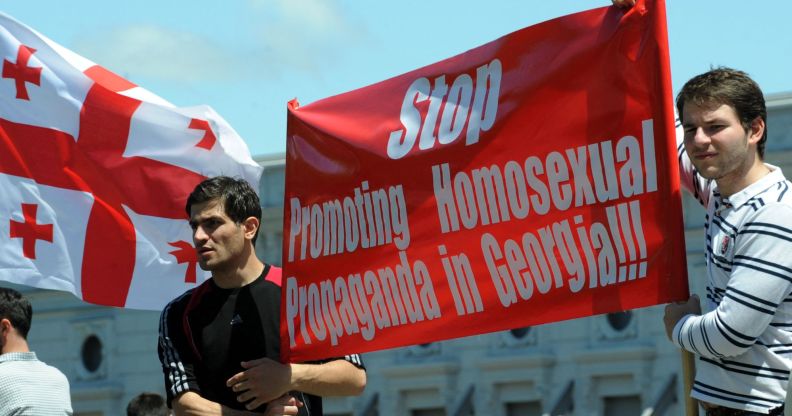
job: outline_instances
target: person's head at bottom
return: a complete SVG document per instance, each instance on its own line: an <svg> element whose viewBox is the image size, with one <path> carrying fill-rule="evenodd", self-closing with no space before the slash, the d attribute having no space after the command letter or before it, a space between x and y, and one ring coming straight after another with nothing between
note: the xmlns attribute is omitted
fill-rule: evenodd
<svg viewBox="0 0 792 416"><path fill-rule="evenodd" d="M169 416L170 412L162 395L155 393L147 392L143 392L132 398L128 404L126 412L127 416Z"/></svg>

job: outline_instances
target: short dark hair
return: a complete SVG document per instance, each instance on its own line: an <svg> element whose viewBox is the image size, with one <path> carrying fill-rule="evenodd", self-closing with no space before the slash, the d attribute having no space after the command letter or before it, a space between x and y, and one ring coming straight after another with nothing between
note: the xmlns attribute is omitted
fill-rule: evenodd
<svg viewBox="0 0 792 416"><path fill-rule="evenodd" d="M249 217L255 217L261 223L262 211L259 198L255 191L248 182L242 179L225 176L217 176L205 180L198 184L189 196L186 203L186 214L190 217L192 205L218 199L222 202L225 213L236 223L240 224ZM255 244L259 229L257 229L252 242Z"/></svg>
<svg viewBox="0 0 792 416"><path fill-rule="evenodd" d="M26 339L31 326L33 312L32 307L28 299L19 292L13 289L9 288L0 287L0 319L8 319L13 326L23 339Z"/></svg>
<svg viewBox="0 0 792 416"><path fill-rule="evenodd" d="M127 416L169 416L169 411L164 398L160 394L147 392L143 392L131 399L127 407Z"/></svg>
<svg viewBox="0 0 792 416"><path fill-rule="evenodd" d="M759 116L765 123L764 135L757 144L757 151L761 159L764 157L764 149L767 136L767 111L764 97L759 85L744 72L726 67L718 67L692 78L683 86L676 99L676 104L680 120L683 116L683 108L686 103L692 103L700 106L717 105L725 104L731 106L735 111L744 129L750 130L752 122Z"/></svg>

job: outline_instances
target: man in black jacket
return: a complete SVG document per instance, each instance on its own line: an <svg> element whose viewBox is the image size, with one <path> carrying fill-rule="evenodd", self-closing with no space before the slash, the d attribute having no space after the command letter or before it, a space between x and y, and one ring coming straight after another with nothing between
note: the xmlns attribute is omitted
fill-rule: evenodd
<svg viewBox="0 0 792 416"><path fill-rule="evenodd" d="M226 177L215 177L200 183L188 198L186 209L190 218L194 243L201 268L212 272L212 278L175 299L164 308L160 321L159 354L164 371L168 402L177 414L222 415L250 414L247 410L274 415L322 415L320 395L356 395L361 393L366 383L365 371L359 356L353 355L314 364L283 364L277 361L280 355L280 269L263 263L256 257L253 245L260 225L261 211L258 196L245 181Z"/></svg>

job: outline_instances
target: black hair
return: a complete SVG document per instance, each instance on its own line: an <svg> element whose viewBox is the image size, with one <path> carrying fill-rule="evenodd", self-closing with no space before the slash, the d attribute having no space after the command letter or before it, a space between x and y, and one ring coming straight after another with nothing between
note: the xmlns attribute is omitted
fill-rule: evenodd
<svg viewBox="0 0 792 416"><path fill-rule="evenodd" d="M764 135L757 144L757 152L760 158L764 158L764 149L767 136L767 113L765 101L762 91L756 82L748 76L745 72L725 67L719 67L691 78L683 87L677 96L676 103L679 116L683 118L683 111L685 103L691 103L699 106L720 105L725 104L731 106L735 111L744 129L750 131L752 123L759 116L765 123Z"/></svg>
<svg viewBox="0 0 792 416"><path fill-rule="evenodd" d="M225 176L218 176L204 180L196 186L188 198L185 207L188 218L191 214L192 205L217 199L221 201L225 212L235 223L240 224L250 217L255 217L261 223L262 211L259 198L254 190L246 180ZM259 229L257 229L253 239L255 245Z"/></svg>
<svg viewBox="0 0 792 416"><path fill-rule="evenodd" d="M126 411L128 416L167 416L170 414L164 398L160 394L147 392L145 392L137 395L128 403Z"/></svg>
<svg viewBox="0 0 792 416"><path fill-rule="evenodd" d="M23 339L26 339L31 326L32 318L32 307L29 301L19 292L13 289L9 288L0 287L0 319L8 319L13 326Z"/></svg>

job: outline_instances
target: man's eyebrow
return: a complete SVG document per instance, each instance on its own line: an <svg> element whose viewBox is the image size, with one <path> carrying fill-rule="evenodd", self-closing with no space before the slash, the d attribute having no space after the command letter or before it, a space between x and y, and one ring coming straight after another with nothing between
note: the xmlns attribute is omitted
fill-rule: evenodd
<svg viewBox="0 0 792 416"><path fill-rule="evenodd" d="M701 120L700 125L704 125L716 123L721 123L725 121L725 117L721 117L717 116L719 117L714 117L709 119L705 119ZM688 126L694 126L698 124L689 121L687 122L683 122L682 125L683 127Z"/></svg>
<svg viewBox="0 0 792 416"><path fill-rule="evenodd" d="M191 224L205 222L211 220L217 220L223 218L219 215L214 214L203 217L198 217L190 218L189 221Z"/></svg>

